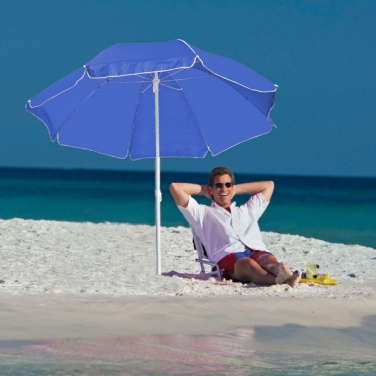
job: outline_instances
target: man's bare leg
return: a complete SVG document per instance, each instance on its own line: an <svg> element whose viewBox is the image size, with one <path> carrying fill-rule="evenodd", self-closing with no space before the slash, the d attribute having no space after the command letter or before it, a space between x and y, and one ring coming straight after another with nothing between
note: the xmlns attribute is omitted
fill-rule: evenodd
<svg viewBox="0 0 376 376"><path fill-rule="evenodd" d="M234 266L234 271L230 278L236 281L243 282L252 282L259 285L272 285L276 284L275 280L276 278L274 275L265 269L254 260L246 257L244 258L239 258L236 262Z"/></svg>
<svg viewBox="0 0 376 376"><path fill-rule="evenodd" d="M285 263L278 261L274 255L267 254L263 254L256 258L256 262L263 268L268 271L276 277L275 283L280 284L284 283L292 277L293 273L288 267Z"/></svg>
<svg viewBox="0 0 376 376"><path fill-rule="evenodd" d="M301 277L301 272L297 271L293 273L288 266L284 263L278 261L274 255L263 254L256 259L256 262L263 268L268 271L275 276L275 284L287 284L293 288L297 286Z"/></svg>
<svg viewBox="0 0 376 376"><path fill-rule="evenodd" d="M293 288L297 286L301 277L302 272L298 271L292 272L288 266L283 262L279 262L274 255L266 255L266 254L258 257L256 260L260 265L260 266L269 271L276 276L275 280L276 284L287 284Z"/></svg>
<svg viewBox="0 0 376 376"><path fill-rule="evenodd" d="M285 263L277 261L276 257L273 255L262 255L255 260L248 258L241 258L237 260L234 266L234 273L229 277L234 280L241 282L252 282L259 285L264 285L287 284L293 288L297 286L301 277L301 272L299 271L292 272Z"/></svg>

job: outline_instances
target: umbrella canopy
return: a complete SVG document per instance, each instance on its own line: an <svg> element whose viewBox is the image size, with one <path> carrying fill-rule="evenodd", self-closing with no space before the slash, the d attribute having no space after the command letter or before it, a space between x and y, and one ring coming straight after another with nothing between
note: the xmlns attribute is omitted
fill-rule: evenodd
<svg viewBox="0 0 376 376"><path fill-rule="evenodd" d="M63 145L85 149L123 159L129 155L132 160L147 158L156 158L156 216L157 238L157 269L160 273L159 204L161 198L159 186L159 157L204 157L209 150L214 156L240 143L269 132L274 124L269 115L275 100L276 85L245 66L233 60L208 53L190 45L181 39L165 42L142 44L117 44L105 50L81 68L63 78L27 102L26 109L44 122L48 129L51 139Z"/></svg>

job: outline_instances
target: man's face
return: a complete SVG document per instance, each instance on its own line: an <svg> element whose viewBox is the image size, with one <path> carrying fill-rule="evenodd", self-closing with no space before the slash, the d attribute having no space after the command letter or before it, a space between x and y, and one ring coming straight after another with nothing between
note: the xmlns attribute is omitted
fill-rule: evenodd
<svg viewBox="0 0 376 376"><path fill-rule="evenodd" d="M215 176L213 186L208 187L209 192L212 196L214 201L220 206L224 208L230 207L232 199L234 195L234 188L232 184L231 187L226 187L225 183L231 183L231 177L226 174L224 175L219 175ZM216 187L217 183L221 183L221 187Z"/></svg>

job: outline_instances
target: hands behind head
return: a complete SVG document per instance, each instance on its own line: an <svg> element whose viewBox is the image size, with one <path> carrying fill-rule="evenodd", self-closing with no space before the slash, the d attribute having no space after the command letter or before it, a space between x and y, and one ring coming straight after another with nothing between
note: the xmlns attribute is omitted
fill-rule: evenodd
<svg viewBox="0 0 376 376"><path fill-rule="evenodd" d="M202 185L201 188L201 194L206 197L210 200L214 199L213 198L211 194L209 192L209 185Z"/></svg>

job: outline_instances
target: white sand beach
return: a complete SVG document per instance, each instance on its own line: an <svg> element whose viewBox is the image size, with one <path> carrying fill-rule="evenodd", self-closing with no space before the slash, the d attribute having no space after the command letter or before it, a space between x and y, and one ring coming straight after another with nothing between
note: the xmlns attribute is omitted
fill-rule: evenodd
<svg viewBox="0 0 376 376"><path fill-rule="evenodd" d="M162 275L156 275L155 230L154 226L105 223L98 224L14 219L0 221L0 253L1 257L0 274L0 295L44 295L111 296L115 297L136 296L184 296L188 297L229 295L234 296L300 298L343 298L376 297L376 250L358 245L333 244L320 240L268 232L262 234L269 250L293 269L305 271L308 262L318 263L320 267L318 273L327 273L339 282L337 286L327 286L308 284L301 284L295 289L282 285L267 287L236 283L225 281L220 283L213 278L201 278L199 264L194 261L196 254L192 246L192 237L189 229L184 227L161 228L162 266Z"/></svg>
<svg viewBox="0 0 376 376"><path fill-rule="evenodd" d="M266 287L202 277L193 247L190 230L184 227L162 228L162 275L156 275L155 228L151 226L107 223L98 224L13 219L0 221L0 364L27 365L37 373L50 366L65 370L67 365L79 361L83 374L170 374L205 375L218 374L264 374L265 370L278 375L279 369L304 365L311 367L322 363L320 374L327 374L326 364L334 364L347 370L356 367L375 369L374 355L376 346L376 250L358 245L335 244L299 236L264 233L264 239L270 251L294 269L305 270L308 262L320 264L319 272L327 273L339 282L335 287L303 282L294 289L286 285Z"/></svg>
<svg viewBox="0 0 376 376"><path fill-rule="evenodd" d="M199 264L194 261L197 253L193 250L190 230L184 227L162 228L162 275L156 275L155 228L151 226L107 223L98 224L12 219L0 221L0 300L3 308L0 312L0 339L53 338L57 337L172 333L203 333L224 331L247 325L280 325L288 322L304 325L327 325L333 327L357 326L367 316L376 314L376 250L358 245L335 244L315 239L267 232L263 234L265 242L271 252L294 269L305 270L308 262L320 264L319 273L327 273L339 282L335 287L301 282L295 290L286 285L266 287L228 281L220 282L213 278L203 278L199 273Z"/></svg>

